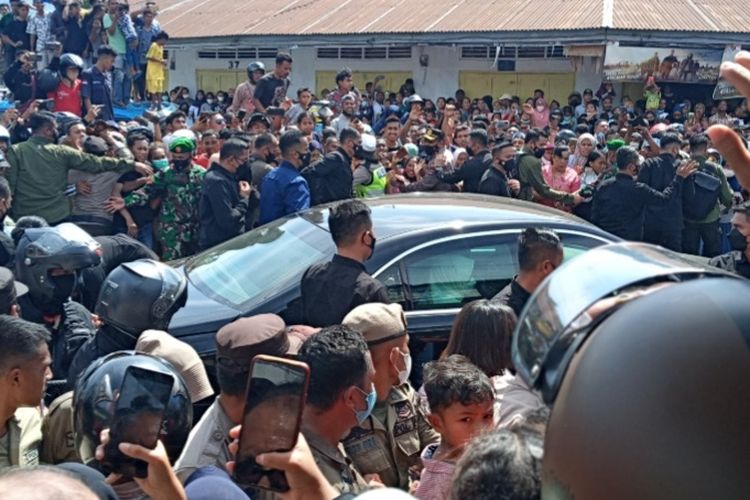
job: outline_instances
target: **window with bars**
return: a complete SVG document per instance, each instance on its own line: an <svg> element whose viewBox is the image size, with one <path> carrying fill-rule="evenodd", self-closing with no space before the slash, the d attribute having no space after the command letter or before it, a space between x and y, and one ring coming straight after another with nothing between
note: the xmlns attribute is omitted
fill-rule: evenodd
<svg viewBox="0 0 750 500"><path fill-rule="evenodd" d="M398 46L394 47L317 47L317 58L322 59L403 59L412 57L412 48L408 46Z"/></svg>
<svg viewBox="0 0 750 500"><path fill-rule="evenodd" d="M461 47L461 59L493 59L496 57L504 59L529 58L564 58L564 48L560 45L540 46L501 46L498 48L491 46L465 46Z"/></svg>
<svg viewBox="0 0 750 500"><path fill-rule="evenodd" d="M274 59L278 53L278 49L272 48L241 48L237 49L231 48L220 48L222 49L198 50L198 59Z"/></svg>
<svg viewBox="0 0 750 500"><path fill-rule="evenodd" d="M340 58L345 59L362 59L363 55L363 49L360 47L351 48L353 47L342 47L340 50Z"/></svg>

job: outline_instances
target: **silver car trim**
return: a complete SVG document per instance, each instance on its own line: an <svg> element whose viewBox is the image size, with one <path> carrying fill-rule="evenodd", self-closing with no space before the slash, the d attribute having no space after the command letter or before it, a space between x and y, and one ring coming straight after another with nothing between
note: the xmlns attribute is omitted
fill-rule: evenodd
<svg viewBox="0 0 750 500"><path fill-rule="evenodd" d="M422 243L411 248L403 252L389 261L378 269L372 276L376 278L383 272L395 263L409 255L425 248L449 241L486 236L520 233L520 229L503 229L499 230L491 230L472 233L465 233L448 236ZM559 234L566 234L582 236L601 241L602 243L607 244L613 243L600 236L573 229L560 229L550 228Z"/></svg>

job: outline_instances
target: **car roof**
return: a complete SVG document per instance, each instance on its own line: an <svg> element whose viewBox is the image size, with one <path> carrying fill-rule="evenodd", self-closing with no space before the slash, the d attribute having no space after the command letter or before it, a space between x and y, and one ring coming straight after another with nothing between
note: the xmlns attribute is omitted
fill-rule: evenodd
<svg viewBox="0 0 750 500"><path fill-rule="evenodd" d="M594 227L586 221L570 214L539 204L497 196L445 192L441 193L421 193L390 195L376 198L360 199L372 209L373 224L376 229L378 239L385 239L413 231L455 225L471 225L479 223L536 224L571 224L589 227ZM316 207L299 214L302 218L328 232L327 218L329 209L334 203Z"/></svg>

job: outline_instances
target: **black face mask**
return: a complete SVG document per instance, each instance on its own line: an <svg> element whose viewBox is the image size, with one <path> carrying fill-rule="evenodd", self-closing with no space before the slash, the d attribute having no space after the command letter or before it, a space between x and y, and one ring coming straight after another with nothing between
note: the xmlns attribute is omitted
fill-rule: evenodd
<svg viewBox="0 0 750 500"><path fill-rule="evenodd" d="M436 153L437 149L435 146L430 145L428 146L422 146L422 149L424 153L431 157L432 156Z"/></svg>
<svg viewBox="0 0 750 500"><path fill-rule="evenodd" d="M535 157L541 159L544 155L544 149L536 149L534 153Z"/></svg>
<svg viewBox="0 0 750 500"><path fill-rule="evenodd" d="M300 160L302 163L302 167L309 165L311 160L311 154L312 153L308 152L307 153L299 155Z"/></svg>
<svg viewBox="0 0 750 500"><path fill-rule="evenodd" d="M471 147L467 147L466 150L467 153L470 157L475 155L474 151Z"/></svg>
<svg viewBox="0 0 750 500"><path fill-rule="evenodd" d="M275 163L276 161L276 157L272 153L268 153L266 157L266 162L269 163Z"/></svg>
<svg viewBox="0 0 750 500"><path fill-rule="evenodd" d="M373 256L376 244L376 239L372 233L367 233L370 235L371 241L369 244L365 243L371 250L371 254L370 255L367 259L368 260Z"/></svg>
<svg viewBox="0 0 750 500"><path fill-rule="evenodd" d="M747 249L747 242L746 237L742 235L738 229L735 227L731 229L728 235L729 242L732 249L736 251L743 252Z"/></svg>
<svg viewBox="0 0 750 500"><path fill-rule="evenodd" d="M76 276L72 274L56 276L51 276L50 279L55 288L53 293L54 299L60 303L67 301L73 293L76 283Z"/></svg>
<svg viewBox="0 0 750 500"><path fill-rule="evenodd" d="M512 160L505 161L502 165L506 172L510 173L515 171L516 164L515 163L515 159L510 159Z"/></svg>
<svg viewBox="0 0 750 500"><path fill-rule="evenodd" d="M191 163L191 159L183 159L181 160L173 159L172 163L174 168L177 170L183 170L187 168Z"/></svg>

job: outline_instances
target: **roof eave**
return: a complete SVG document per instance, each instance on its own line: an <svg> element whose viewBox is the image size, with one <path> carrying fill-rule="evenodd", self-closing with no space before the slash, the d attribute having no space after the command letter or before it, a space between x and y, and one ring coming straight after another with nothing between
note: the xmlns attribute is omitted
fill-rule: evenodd
<svg viewBox="0 0 750 500"><path fill-rule="evenodd" d="M231 35L204 37L172 37L169 45L195 44L204 45L260 45L284 47L324 46L329 44L344 45L413 45L417 44L438 45L483 44L493 45L508 44L530 45L537 44L593 44L619 41L620 42L666 45L694 46L737 44L747 41L747 34L743 33L711 32L665 31L607 28L580 28L582 29L548 30L465 32L422 32L376 33L308 34L271 34Z"/></svg>

